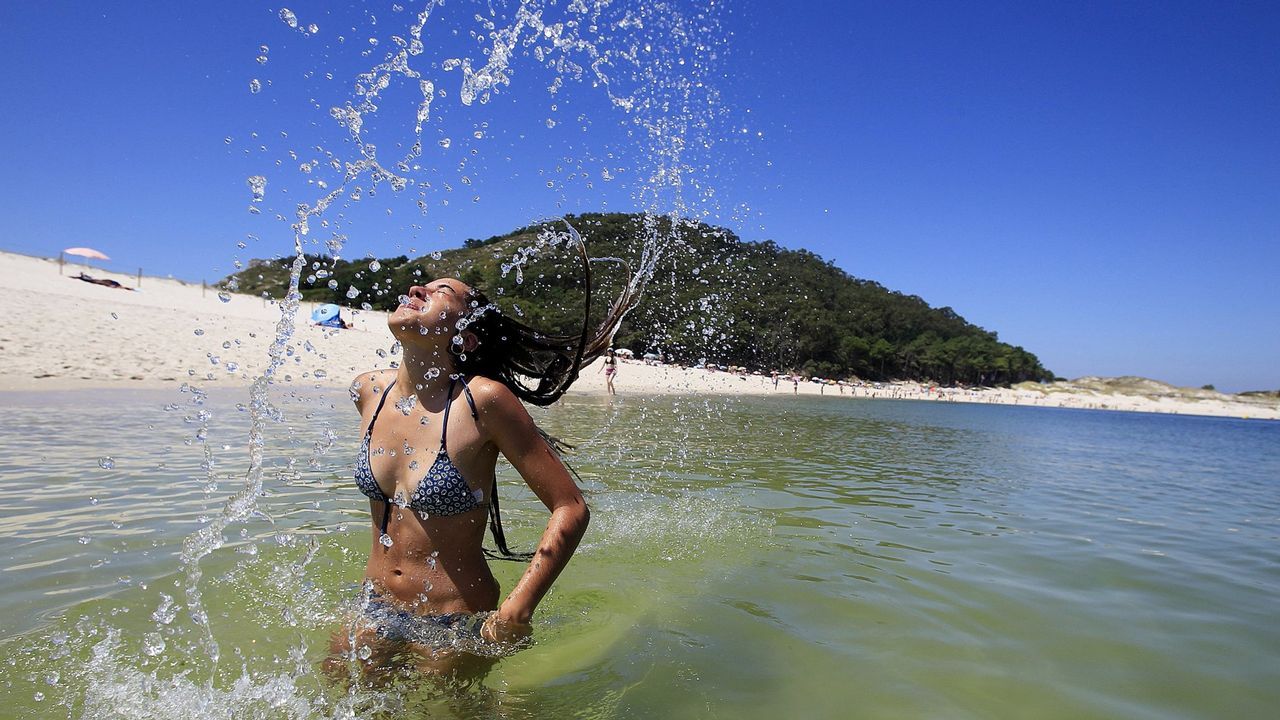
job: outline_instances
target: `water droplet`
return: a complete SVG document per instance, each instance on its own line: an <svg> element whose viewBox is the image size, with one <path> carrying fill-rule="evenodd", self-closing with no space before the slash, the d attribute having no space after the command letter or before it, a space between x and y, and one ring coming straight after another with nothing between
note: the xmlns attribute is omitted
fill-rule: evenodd
<svg viewBox="0 0 1280 720"><path fill-rule="evenodd" d="M224 303L228 303L232 300L230 293L221 290L218 294L218 299Z"/></svg>
<svg viewBox="0 0 1280 720"><path fill-rule="evenodd" d="M257 203L261 202L265 196L265 191L267 180L263 175L255 175L247 178L247 183L251 189L252 197L252 202Z"/></svg>
<svg viewBox="0 0 1280 720"><path fill-rule="evenodd" d="M115 468L115 463L114 459L110 456L104 456L98 459L98 464L100 468L109 470Z"/></svg>
<svg viewBox="0 0 1280 720"><path fill-rule="evenodd" d="M354 299L360 295L360 291L356 288L351 285L346 293L346 297L349 299Z"/></svg>
<svg viewBox="0 0 1280 720"><path fill-rule="evenodd" d="M165 641L158 631L145 634L142 647L144 654L153 657L162 653L165 649L166 645Z"/></svg>
<svg viewBox="0 0 1280 720"><path fill-rule="evenodd" d="M204 330L198 328L193 331L196 336L200 336L204 335Z"/></svg>
<svg viewBox="0 0 1280 720"><path fill-rule="evenodd" d="M372 654L372 651L369 645L366 644L359 647L357 652L357 656L362 660L369 660Z"/></svg>
<svg viewBox="0 0 1280 720"><path fill-rule="evenodd" d="M91 543L91 538L88 536L80 536L77 538L77 542L82 545L87 545Z"/></svg>
<svg viewBox="0 0 1280 720"><path fill-rule="evenodd" d="M112 319L119 319L118 314L114 312L112 312L111 315Z"/></svg>
<svg viewBox="0 0 1280 720"><path fill-rule="evenodd" d="M279 12L280 19L287 25L292 28L297 28L298 22L296 15L288 8L282 8Z"/></svg>
<svg viewBox="0 0 1280 720"><path fill-rule="evenodd" d="M413 410L416 405L417 399L416 395L410 393L399 400L395 404L396 408L401 411L403 415L408 416Z"/></svg>
<svg viewBox="0 0 1280 720"><path fill-rule="evenodd" d="M390 536L384 533L380 537L379 541L381 545L388 548L393 545L393 541Z"/></svg>
<svg viewBox="0 0 1280 720"><path fill-rule="evenodd" d="M161 592L161 603L151 615L152 620L161 624L166 625L171 624L176 617L179 610L178 605L174 603L172 597Z"/></svg>
<svg viewBox="0 0 1280 720"><path fill-rule="evenodd" d="M258 79L254 78L249 82L249 88L251 93L256 94L261 91L261 84Z"/></svg>
<svg viewBox="0 0 1280 720"><path fill-rule="evenodd" d="M375 259L369 263L368 268L373 272L378 272L381 268L381 264Z"/></svg>
<svg viewBox="0 0 1280 720"><path fill-rule="evenodd" d="M439 140L438 143L440 147L447 149L451 146L451 138L446 137Z"/></svg>
<svg viewBox="0 0 1280 720"><path fill-rule="evenodd" d="M338 287L338 282L334 279L330 279L327 283L328 288L335 291Z"/></svg>

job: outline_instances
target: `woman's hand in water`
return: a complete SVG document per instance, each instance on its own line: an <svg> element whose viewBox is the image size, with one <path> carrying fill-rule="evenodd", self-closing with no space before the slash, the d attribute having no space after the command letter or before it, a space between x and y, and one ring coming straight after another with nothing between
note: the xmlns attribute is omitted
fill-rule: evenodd
<svg viewBox="0 0 1280 720"><path fill-rule="evenodd" d="M496 643L522 645L528 644L532 632L531 625L514 620L501 617L499 612L495 611L488 616L481 627L480 635L483 640Z"/></svg>

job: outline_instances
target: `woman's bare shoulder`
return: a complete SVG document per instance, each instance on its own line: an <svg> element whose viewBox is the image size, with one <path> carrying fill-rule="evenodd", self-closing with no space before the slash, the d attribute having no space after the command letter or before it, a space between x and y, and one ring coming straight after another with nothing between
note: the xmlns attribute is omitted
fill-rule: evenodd
<svg viewBox="0 0 1280 720"><path fill-rule="evenodd" d="M509 411L515 409L523 410L523 405L515 394L503 383L483 376L474 376L466 381L469 388L479 410Z"/></svg>
<svg viewBox="0 0 1280 720"><path fill-rule="evenodd" d="M394 379L395 371L390 369L382 369L361 373L354 378L349 388L349 393L354 404L362 411L368 399L375 397L387 387L390 382Z"/></svg>
<svg viewBox="0 0 1280 720"><path fill-rule="evenodd" d="M522 426L527 423L532 425L532 421L524 404L516 394L502 382L481 376L476 376L467 381L473 395L481 422L499 420L503 426Z"/></svg>
<svg viewBox="0 0 1280 720"><path fill-rule="evenodd" d="M487 378L476 376L468 381L477 409L477 425L487 437L501 448L513 447L517 444L531 442L541 437L534 422L520 398L503 383Z"/></svg>

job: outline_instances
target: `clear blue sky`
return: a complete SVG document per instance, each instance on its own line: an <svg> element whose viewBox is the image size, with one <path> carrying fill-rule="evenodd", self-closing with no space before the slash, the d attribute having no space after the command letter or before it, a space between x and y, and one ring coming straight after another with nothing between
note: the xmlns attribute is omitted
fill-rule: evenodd
<svg viewBox="0 0 1280 720"><path fill-rule="evenodd" d="M693 174L715 188L717 202L697 206L745 238L812 250L850 273L944 306L1038 354L1047 367L1064 376L1137 374L1186 385L1215 384L1221 389L1280 388L1280 6L1273 3L788 3L730 1L718 15L723 40L712 75L726 111L710 132L728 138L702 154L710 169ZM337 11L317 2L286 3L303 23L320 26L312 37L282 23L277 3L6 3L0 10L0 87L6 100L0 122L6 166L0 188L0 249L50 256L69 245L90 245L113 255L112 268L212 280L230 273L232 260L291 253L292 233L274 217L321 194L297 165L324 156L315 145L342 153L342 132L327 112L348 98L354 75L378 62L422 2L402 0ZM545 90L552 75L519 56L510 85L485 106L458 104L459 72L429 71L449 94L434 104L418 176L434 183L427 213L386 190L334 213L349 256L426 253L564 212L635 209L641 159L625 118L589 83L570 83L554 98ZM453 0L428 23L423 63L478 50L467 34L487 6ZM392 88L378 117L379 157L399 156L415 107ZM261 215L250 215L247 176L268 177Z"/></svg>

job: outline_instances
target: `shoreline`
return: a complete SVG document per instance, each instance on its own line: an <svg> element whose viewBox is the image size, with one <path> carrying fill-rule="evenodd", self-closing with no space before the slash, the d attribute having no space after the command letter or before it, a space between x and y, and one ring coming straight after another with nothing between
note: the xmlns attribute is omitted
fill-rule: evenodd
<svg viewBox="0 0 1280 720"><path fill-rule="evenodd" d="M133 287L139 278L68 261L61 269L57 260L0 251L0 271L7 280L7 312L0 315L0 392L79 392L102 389L175 390L186 382L204 389L247 387L266 369L280 316L279 302L241 294L220 295L217 289L170 279L144 276L137 292L77 281L80 272ZM840 386L780 379L776 390L769 375L749 375L623 360L614 381L620 395L830 395L837 397L996 404L1280 420L1280 400L1177 388L1134 378L1129 384L1097 379L1010 388L944 388L916 382L868 383ZM274 384L286 388L345 389L357 373L394 366L399 351L385 324L385 312L343 310L351 329L319 328L308 321L315 303L302 302ZM606 395L599 361L583 371L570 395Z"/></svg>

